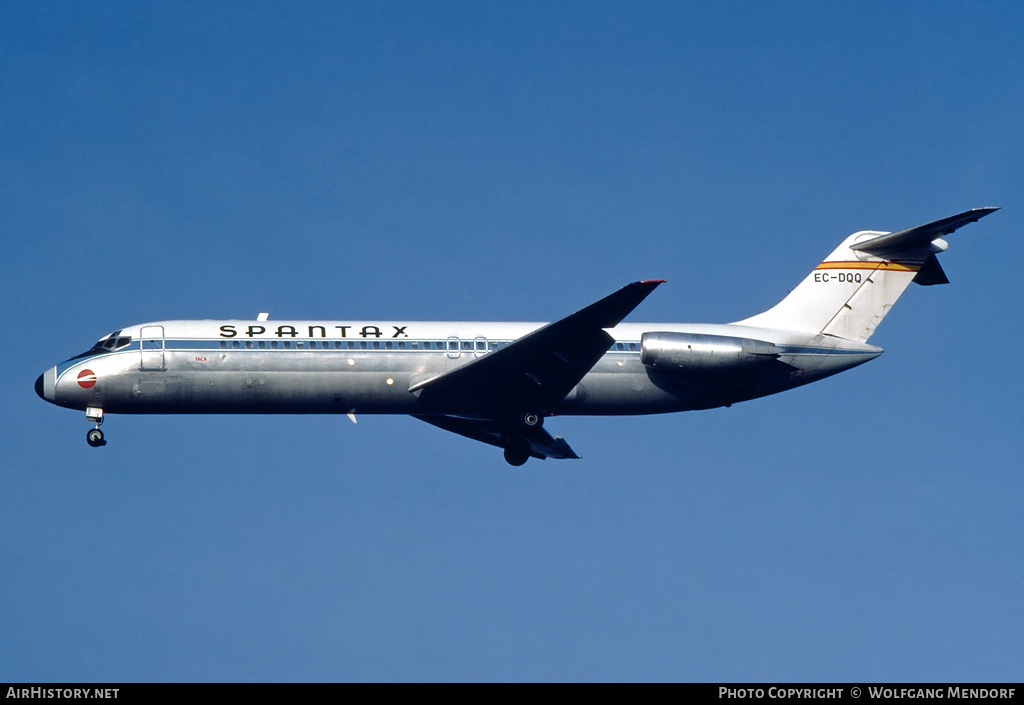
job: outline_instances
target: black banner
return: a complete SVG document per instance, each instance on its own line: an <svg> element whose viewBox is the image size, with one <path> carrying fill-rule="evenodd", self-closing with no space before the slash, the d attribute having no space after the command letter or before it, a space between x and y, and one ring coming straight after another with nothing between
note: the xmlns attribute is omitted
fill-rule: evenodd
<svg viewBox="0 0 1024 705"><path fill-rule="evenodd" d="M688 695L723 701L836 701L853 702L907 700L978 700L998 702L1024 702L1024 689L1018 684L894 684L872 683L816 684L721 684L705 683L701 684L679 684ZM161 684L0 684L0 691L6 703L35 700L100 701L135 701L143 698L150 699L156 694L169 695L176 691L183 695L191 688L208 696L215 695L211 690L231 688L233 695L244 693L245 688L253 688L253 695L267 695L267 684L226 684L167 683ZM330 688L332 684L278 684L272 687Z"/></svg>

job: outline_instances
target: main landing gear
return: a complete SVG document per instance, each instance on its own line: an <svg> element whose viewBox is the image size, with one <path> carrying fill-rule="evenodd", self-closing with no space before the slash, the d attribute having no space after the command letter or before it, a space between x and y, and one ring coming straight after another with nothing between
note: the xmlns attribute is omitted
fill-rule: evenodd
<svg viewBox="0 0 1024 705"><path fill-rule="evenodd" d="M520 420L522 427L528 430L542 426L542 418L539 413L531 411L521 413Z"/></svg>
<svg viewBox="0 0 1024 705"><path fill-rule="evenodd" d="M531 447L524 434L540 429L543 423L543 417L536 411L527 411L519 415L518 422L518 428L516 433L511 433L505 441L504 448L504 458L511 466L523 466L531 456Z"/></svg>
<svg viewBox="0 0 1024 705"><path fill-rule="evenodd" d="M504 458L506 462L513 466L521 466L526 463L530 456L530 446L524 437L517 437L508 440L504 449Z"/></svg>
<svg viewBox="0 0 1024 705"><path fill-rule="evenodd" d="M86 420L95 423L95 427L88 431L86 437L87 443L92 447L100 447L106 445L103 432L100 428L103 420L103 409L89 406L86 410Z"/></svg>

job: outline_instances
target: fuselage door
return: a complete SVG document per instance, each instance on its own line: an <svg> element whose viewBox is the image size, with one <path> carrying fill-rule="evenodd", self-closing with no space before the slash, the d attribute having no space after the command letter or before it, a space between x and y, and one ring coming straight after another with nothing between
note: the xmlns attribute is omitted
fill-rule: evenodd
<svg viewBox="0 0 1024 705"><path fill-rule="evenodd" d="M141 330L141 370L162 371L165 367L165 342L163 326L144 326Z"/></svg>
<svg viewBox="0 0 1024 705"><path fill-rule="evenodd" d="M460 356L459 344L460 340L457 336L448 336L447 356L452 359L458 359Z"/></svg>
<svg viewBox="0 0 1024 705"><path fill-rule="evenodd" d="M487 352L487 341L485 337L481 336L477 336L474 340L474 357L478 358Z"/></svg>

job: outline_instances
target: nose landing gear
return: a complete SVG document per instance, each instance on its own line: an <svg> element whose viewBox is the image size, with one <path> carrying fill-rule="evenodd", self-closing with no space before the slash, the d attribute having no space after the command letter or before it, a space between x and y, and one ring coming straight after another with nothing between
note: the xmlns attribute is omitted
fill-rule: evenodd
<svg viewBox="0 0 1024 705"><path fill-rule="evenodd" d="M98 428L92 428L87 433L87 443L93 447L98 447L106 445L103 432Z"/></svg>
<svg viewBox="0 0 1024 705"><path fill-rule="evenodd" d="M103 420L103 409L89 406L86 410L86 421L95 422L95 427L87 432L87 443L92 447L100 447L106 445L103 432L100 428Z"/></svg>

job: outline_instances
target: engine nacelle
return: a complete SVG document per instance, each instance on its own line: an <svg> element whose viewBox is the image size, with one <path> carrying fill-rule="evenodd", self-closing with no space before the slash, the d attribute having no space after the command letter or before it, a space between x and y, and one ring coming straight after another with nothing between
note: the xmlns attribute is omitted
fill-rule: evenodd
<svg viewBox="0 0 1024 705"><path fill-rule="evenodd" d="M664 332L649 332L642 335L641 361L644 365L661 370L681 369L708 372L744 369L767 364L777 359L781 350L770 342L738 337L698 334Z"/></svg>

